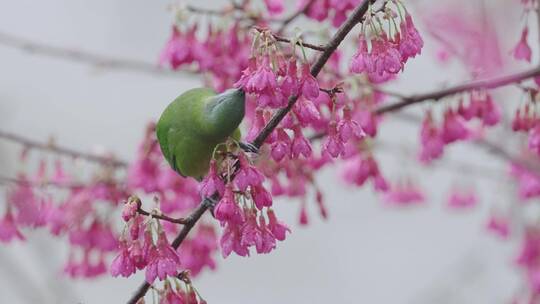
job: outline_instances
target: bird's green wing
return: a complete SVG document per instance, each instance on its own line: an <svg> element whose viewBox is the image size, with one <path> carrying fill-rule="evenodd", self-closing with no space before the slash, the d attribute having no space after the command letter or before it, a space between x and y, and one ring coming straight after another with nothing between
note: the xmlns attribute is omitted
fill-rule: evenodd
<svg viewBox="0 0 540 304"><path fill-rule="evenodd" d="M168 145L167 149L170 156L168 159L169 163L174 170L183 176L190 176L199 179L205 176L209 168L209 162L212 156L213 150L217 143L206 140L202 140L190 134L185 134L185 130L173 128L169 129L167 139Z"/></svg>

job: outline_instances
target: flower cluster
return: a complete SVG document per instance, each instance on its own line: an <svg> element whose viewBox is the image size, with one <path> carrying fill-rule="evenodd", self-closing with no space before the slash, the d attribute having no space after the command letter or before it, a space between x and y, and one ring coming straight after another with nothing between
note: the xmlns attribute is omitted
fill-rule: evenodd
<svg viewBox="0 0 540 304"><path fill-rule="evenodd" d="M276 247L276 240L283 241L289 228L277 219L271 208L272 204L272 197L263 185L265 177L258 169L251 164L245 154L241 153L237 156L238 169L233 180L225 185L220 199L214 209L215 218L219 220L224 229L220 242L223 256L227 257L232 251L241 256L248 256L250 247L254 246L258 253L268 253ZM207 185L212 180L221 180L220 171L230 172L229 168L213 170L202 183ZM229 161L225 161L224 166L233 166ZM262 215L265 209L268 220ZM227 175L228 180L232 178Z"/></svg>
<svg viewBox="0 0 540 304"><path fill-rule="evenodd" d="M523 107L517 109L515 113L514 117L512 121L512 130L516 132L528 132L528 149L540 155L540 120L536 112L536 108L535 104L527 102ZM531 92L532 95L536 95L536 92Z"/></svg>
<svg viewBox="0 0 540 304"><path fill-rule="evenodd" d="M240 77L242 71L248 64L247 58L249 57L250 43L250 37L243 31L239 30L239 24L235 23L227 29L215 29L210 25L206 32L206 36L203 40L196 35L201 32L196 24L184 29L179 28L174 24L171 35L160 55L159 62L162 66L169 66L173 69L177 69L195 64L199 72L208 74L207 84L218 91L222 91L231 87L236 80Z"/></svg>
<svg viewBox="0 0 540 304"><path fill-rule="evenodd" d="M25 240L21 229L26 228L36 229L41 228L47 229L55 236L67 236L70 247L68 260L64 267L65 273L72 277L93 277L106 273L107 269L106 257L116 251L117 245L116 233L110 220L100 214L100 210L115 207L117 202L125 193L112 179L108 180L101 178L87 184L73 184L73 178L67 173L59 160L54 161L52 173L49 169L48 162L43 159L40 163L36 176L19 175L17 182L13 187L8 189L5 213L0 221L0 241L7 242L17 239ZM57 200L50 192L49 186L60 190L61 195Z"/></svg>
<svg viewBox="0 0 540 304"><path fill-rule="evenodd" d="M492 99L490 94L485 91L474 91L470 93L468 104L461 99L456 109L448 108L444 111L442 126L437 126L431 110L427 112L422 123L420 134L421 149L418 157L421 162L428 163L442 156L446 145L471 138L475 133L471 128L467 122L477 118L480 121L482 126L494 126L501 120L501 112L500 108Z"/></svg>
<svg viewBox="0 0 540 304"><path fill-rule="evenodd" d="M421 189L411 181L409 180L404 183L399 183L392 185L389 189L385 194L385 201L388 205L395 206L409 206L418 204L424 202L425 197Z"/></svg>
<svg viewBox="0 0 540 304"><path fill-rule="evenodd" d="M127 224L127 232L122 235L120 239L120 252L114 259L111 264L111 275L118 276L128 277L138 270L145 269L145 277L147 282L151 284L158 278L163 281L169 276L175 277L180 267L180 257L176 250L172 248L162 227L159 221L145 221L142 215L136 214L132 216L123 217ZM125 204L123 214L133 214L132 210L136 208L140 208L141 203L138 198L132 197ZM156 240L154 240L154 231L156 235Z"/></svg>
<svg viewBox="0 0 540 304"><path fill-rule="evenodd" d="M366 73L373 82L380 82L389 80L403 68L408 59L413 58L420 54L424 43L409 14L402 17L401 9L404 8L402 3L396 1L396 9L398 10L400 18L400 25L399 30L396 25L396 13L387 7L384 13L384 17L388 22L388 29L383 28L382 23L377 15L367 17L363 24L364 29L359 37L358 50L354 55L350 64L350 71L354 73ZM366 33L367 29L371 29L371 37Z"/></svg>
<svg viewBox="0 0 540 304"><path fill-rule="evenodd" d="M297 3L297 9L303 9L309 6L306 12L306 16L312 19L319 21L323 21L331 17L331 24L335 27L340 26L346 19L347 13L356 7L356 6L362 2L359 0L313 0L315 1L307 0L299 0Z"/></svg>
<svg viewBox="0 0 540 304"><path fill-rule="evenodd" d="M453 188L448 198L447 204L450 208L459 209L464 209L474 207L478 203L478 199L473 189L467 189Z"/></svg>

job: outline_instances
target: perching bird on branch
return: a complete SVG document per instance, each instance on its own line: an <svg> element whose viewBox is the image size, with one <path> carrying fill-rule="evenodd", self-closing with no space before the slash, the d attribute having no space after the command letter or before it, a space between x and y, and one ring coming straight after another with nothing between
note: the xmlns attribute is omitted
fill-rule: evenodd
<svg viewBox="0 0 540 304"><path fill-rule="evenodd" d="M238 140L240 136L238 128L243 119L245 112L245 92L239 89L231 89L219 94L209 88L196 88L185 92L174 100L163 112L157 124L156 129L157 136L163 155L174 170L183 176L189 176L200 180L208 173L210 161L217 146L224 143L230 136ZM249 144L239 143L241 148L250 152L257 152L256 148Z"/></svg>

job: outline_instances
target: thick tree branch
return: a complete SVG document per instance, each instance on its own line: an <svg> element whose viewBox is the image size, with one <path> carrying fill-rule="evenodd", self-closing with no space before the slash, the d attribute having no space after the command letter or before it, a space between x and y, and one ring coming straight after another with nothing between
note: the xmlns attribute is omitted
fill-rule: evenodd
<svg viewBox="0 0 540 304"><path fill-rule="evenodd" d="M0 130L0 139L4 139L10 141L18 143L27 148L46 151L67 156L74 158L84 159L91 162L95 162L100 164L105 165L116 167L127 167L127 162L115 159L113 157L101 156L84 152L78 151L68 148L64 147L60 147L55 144L51 143L45 143L36 141L11 133Z"/></svg>
<svg viewBox="0 0 540 304"><path fill-rule="evenodd" d="M370 3L373 3L377 0L365 0L362 4L358 6L339 29L328 44L324 51L319 57L311 69L311 74L316 77L330 57L354 26L360 22L368 9ZM278 125L285 116L292 108L299 96L291 96L287 107L277 111L265 127L260 132L252 144L258 148L260 148L266 139ZM189 232L204 213L207 210L215 203L215 199L206 198L188 218L185 225L172 244L175 249L179 247ZM128 304L134 304L146 294L150 286L147 282L144 282L128 302Z"/></svg>
<svg viewBox="0 0 540 304"><path fill-rule="evenodd" d="M376 109L373 113L380 114L396 111L408 106L430 100L437 101L444 97L470 91L482 89L492 89L520 82L533 77L540 75L540 66L533 69L514 74L486 80L480 80L444 89L422 94L402 98L402 100L393 104L384 105Z"/></svg>

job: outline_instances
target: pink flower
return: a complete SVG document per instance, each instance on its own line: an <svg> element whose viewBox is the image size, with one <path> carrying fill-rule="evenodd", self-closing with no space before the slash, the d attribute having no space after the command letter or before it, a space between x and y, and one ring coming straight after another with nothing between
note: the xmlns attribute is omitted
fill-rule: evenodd
<svg viewBox="0 0 540 304"><path fill-rule="evenodd" d="M377 117L370 111L359 111L357 112L356 113L356 119L360 125L365 134L370 136L371 137L375 137L377 133Z"/></svg>
<svg viewBox="0 0 540 304"><path fill-rule="evenodd" d="M310 71L310 67L308 63L303 63L301 69L300 85L302 94L306 99L314 101L319 95L319 86L316 78L312 76Z"/></svg>
<svg viewBox="0 0 540 304"><path fill-rule="evenodd" d="M374 63L369 53L366 39L363 34L359 36L359 43L357 52L353 55L350 66L350 71L354 73L358 73L359 74L365 72L370 73L374 73Z"/></svg>
<svg viewBox="0 0 540 304"><path fill-rule="evenodd" d="M365 132L362 129L360 125L356 121L351 118L351 111L349 107L345 107L343 110L343 119L340 120L337 125L337 132L339 136L344 143L348 142L354 135L357 139L361 139L366 136Z"/></svg>
<svg viewBox="0 0 540 304"><path fill-rule="evenodd" d="M316 122L320 120L320 113L316 106L314 105L312 101L302 97L300 97L293 107L293 111L300 122L303 126L307 126L308 124Z"/></svg>
<svg viewBox="0 0 540 304"><path fill-rule="evenodd" d="M393 42L389 41L385 34L377 39L372 41L372 51L371 55L373 59L374 65L374 73L380 76L382 76L387 73L388 74L394 74L398 73L401 69L403 65L401 55Z"/></svg>
<svg viewBox="0 0 540 304"><path fill-rule="evenodd" d="M291 158L297 158L301 155L305 157L305 158L309 158L310 157L312 153L312 149L310 144L308 140L304 137L302 131L299 126L295 126L293 130L294 130L294 136L292 144L291 153Z"/></svg>
<svg viewBox="0 0 540 304"><path fill-rule="evenodd" d="M400 23L401 33L399 44L399 51L401 55L402 61L405 62L410 58L412 58L421 53L421 50L424 44L423 40L420 35L413 22L411 15L407 14L404 22Z"/></svg>
<svg viewBox="0 0 540 304"><path fill-rule="evenodd" d="M305 202L303 202L300 210L299 223L299 224L305 226L306 224L307 226L309 221Z"/></svg>
<svg viewBox="0 0 540 304"><path fill-rule="evenodd" d="M420 153L419 158L422 162L427 163L431 162L433 160L438 158L442 155L444 147L444 143L441 132L439 130L434 124L432 117L431 112L427 112L427 113L422 123L422 127L420 135L421 143L422 147Z"/></svg>
<svg viewBox="0 0 540 304"><path fill-rule="evenodd" d="M264 2L267 8L270 15L277 15L283 12L284 8L284 5L283 0L264 0Z"/></svg>
<svg viewBox="0 0 540 304"><path fill-rule="evenodd" d="M278 220L273 210L271 209L267 209L267 214L269 221L268 227L274 236L277 240L281 241L285 240L287 232L291 232L289 228L282 222Z"/></svg>
<svg viewBox="0 0 540 304"><path fill-rule="evenodd" d="M259 65L256 58L251 58L248 67L243 71L240 79L235 83L235 87L240 88L249 93L256 94L258 98L257 99L258 105L262 107L267 106L274 108L279 108L287 105L287 99L279 89L277 80L277 76L270 65L270 60L268 56L264 56Z"/></svg>
<svg viewBox="0 0 540 304"><path fill-rule="evenodd" d="M390 189L385 196L385 200L389 205L400 206L408 206L413 205L424 202L425 198L424 195L419 187L409 182L405 184L398 184Z"/></svg>
<svg viewBox="0 0 540 304"><path fill-rule="evenodd" d="M26 177L20 175L19 180L21 181L16 184L15 188L8 191L8 202L14 207L15 215L18 224L35 227L44 225L45 221L46 213L44 209L45 205L43 201L36 196Z"/></svg>
<svg viewBox="0 0 540 304"><path fill-rule="evenodd" d="M192 48L198 43L195 38L195 32L197 28L196 26L193 26L185 35L179 31L177 27L173 26L171 35L160 55L159 62L160 66L161 65L169 64L173 69L176 69L182 65L192 63L194 59L192 52Z"/></svg>
<svg viewBox="0 0 540 304"><path fill-rule="evenodd" d="M342 140L337 131L336 122L331 120L328 127L328 133L324 143L323 144L323 151L332 157L336 158L340 156L344 150L344 145Z"/></svg>
<svg viewBox="0 0 540 304"><path fill-rule="evenodd" d="M458 140L463 140L467 138L469 134L469 130L467 128L463 119L450 109L448 109L444 115L444 119L442 131L442 139L445 144L451 143Z"/></svg>
<svg viewBox="0 0 540 304"><path fill-rule="evenodd" d="M235 197L231 187L229 185L225 190L224 194L221 199L216 206L214 211L215 215L215 218L219 220L222 224L226 222L230 222L240 224L244 221L244 217L243 212L240 207L236 204Z"/></svg>
<svg viewBox="0 0 540 304"><path fill-rule="evenodd" d="M271 207L272 205L272 198L270 193L260 184L259 185L253 186L252 185L251 191L251 195L256 206L259 210L262 210L264 206L265 207Z"/></svg>
<svg viewBox="0 0 540 304"><path fill-rule="evenodd" d="M241 153L238 156L240 166L237 174L234 180L234 182L240 191L245 192L249 186L253 187L258 186L264 181L264 177L257 168L249 164L245 154Z"/></svg>
<svg viewBox="0 0 540 304"><path fill-rule="evenodd" d="M277 133L277 137L276 141L273 142L271 146L271 155L274 160L278 162L279 162L285 158L285 156L290 155L291 150L291 141L288 135L283 128L278 128L275 132Z"/></svg>
<svg viewBox="0 0 540 304"><path fill-rule="evenodd" d="M540 155L540 123L533 128L529 131L528 143L528 147L530 150L535 152Z"/></svg>
<svg viewBox="0 0 540 304"><path fill-rule="evenodd" d="M216 193L222 196L225 190L225 185L223 181L219 175L216 161L213 159L210 163L210 168L208 173L200 184L200 192L201 196L206 197L210 197Z"/></svg>
<svg viewBox="0 0 540 304"><path fill-rule="evenodd" d="M502 217L492 215L489 219L488 223L487 224L487 229L491 232L500 237L504 239L508 238L508 237L510 233L510 227L509 223L507 219Z"/></svg>
<svg viewBox="0 0 540 304"><path fill-rule="evenodd" d="M12 214L9 205L4 216L0 221L0 241L5 243L9 242L14 239L24 240L25 238L21 233L16 225Z"/></svg>
<svg viewBox="0 0 540 304"><path fill-rule="evenodd" d="M280 88L283 93L287 96L298 95L299 90L300 86L300 81L297 74L297 64L295 59L291 58L287 65L287 72L281 83Z"/></svg>
<svg viewBox="0 0 540 304"><path fill-rule="evenodd" d="M247 246L242 243L242 233L239 226L235 224L230 224L230 223L225 226L220 242L220 244L222 251L222 255L225 259L233 251L240 256L249 256L249 250Z"/></svg>
<svg viewBox="0 0 540 304"><path fill-rule="evenodd" d="M515 47L513 51L513 55L515 59L520 60L526 60L527 62L531 62L532 51L527 41L528 33L528 27L525 27L522 32L520 40Z"/></svg>
<svg viewBox="0 0 540 304"><path fill-rule="evenodd" d="M178 255L174 248L172 248L163 232L158 235L157 245L151 248L148 257L148 263L145 274L146 281L150 284L154 282L156 278L163 280L168 276L175 276L180 265L180 260Z"/></svg>
<svg viewBox="0 0 540 304"><path fill-rule="evenodd" d="M127 222L131 219L136 216L141 203L137 198L130 198L124 205L123 209L122 210L122 217L125 222Z"/></svg>
<svg viewBox="0 0 540 304"><path fill-rule="evenodd" d="M258 227L261 232L260 237L260 238L256 244L255 243L257 253L261 254L262 253L268 253L275 249L276 245L276 238L269 229L266 224L265 217L261 214L259 217L259 225Z"/></svg>
<svg viewBox="0 0 540 304"><path fill-rule="evenodd" d="M112 276L116 277L120 275L124 277L128 277L136 271L135 265L132 259L128 250L128 247L125 241L120 243L120 253L115 257L111 263L110 271Z"/></svg>
<svg viewBox="0 0 540 304"><path fill-rule="evenodd" d="M195 276L201 272L205 268L215 269L216 265L214 258L214 254L218 247L217 236L213 225L200 224L193 237L185 240L179 248L178 251L183 267L190 270L191 275Z"/></svg>
<svg viewBox="0 0 540 304"><path fill-rule="evenodd" d="M478 201L478 199L473 190L465 190L453 189L448 199L448 206L452 208L459 209L467 208L472 207L476 205Z"/></svg>

